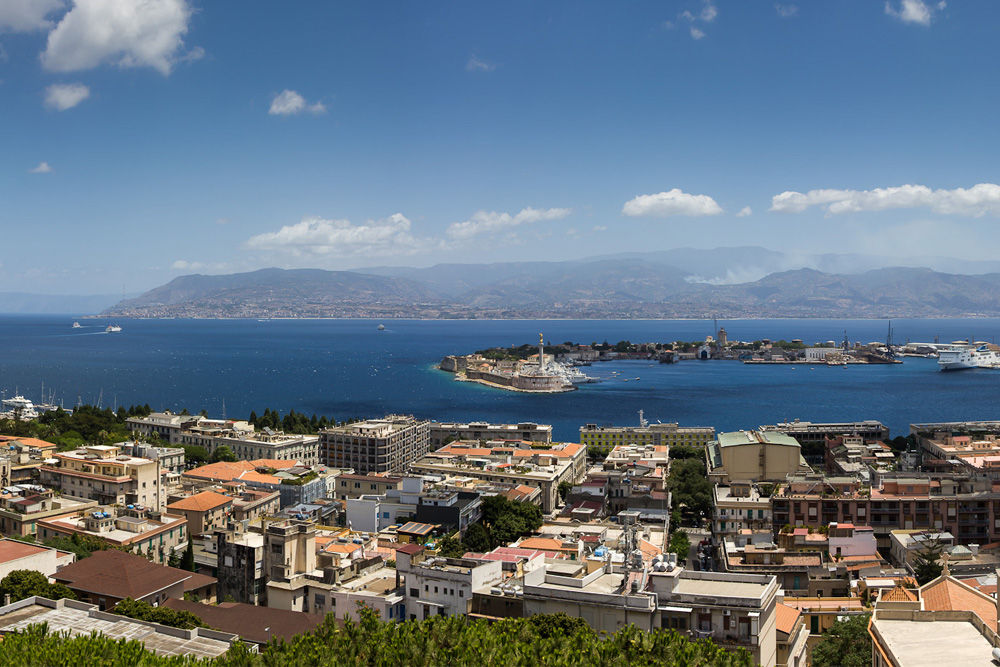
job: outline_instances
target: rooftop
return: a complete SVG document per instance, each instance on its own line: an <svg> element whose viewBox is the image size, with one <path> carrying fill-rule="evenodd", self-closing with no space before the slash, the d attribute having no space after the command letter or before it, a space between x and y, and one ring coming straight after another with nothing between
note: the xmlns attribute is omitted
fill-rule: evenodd
<svg viewBox="0 0 1000 667"><path fill-rule="evenodd" d="M991 660L992 645L970 622L937 620L933 622L921 622L906 620L888 620L877 618L872 625L898 663L910 667L937 667L942 664L943 650L947 652L946 663L968 667L984 667L995 664Z"/></svg>

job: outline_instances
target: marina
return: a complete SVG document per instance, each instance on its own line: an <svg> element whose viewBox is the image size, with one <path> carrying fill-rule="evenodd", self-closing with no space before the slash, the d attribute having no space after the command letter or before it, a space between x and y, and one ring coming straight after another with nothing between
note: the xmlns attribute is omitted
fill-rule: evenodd
<svg viewBox="0 0 1000 667"><path fill-rule="evenodd" d="M102 326L71 330L72 316L0 316L0 388L8 398L19 394L32 401L72 407L79 402L110 407L147 404L155 410L226 412L236 418L266 408L347 419L400 412L438 420L549 423L557 440L575 441L582 423L612 424L627 421L641 408L650 420L737 430L799 418L816 422L879 419L903 435L914 422L995 419L1000 397L1000 375L988 370L971 369L960 373L940 372L936 358L902 356L902 364L860 364L848 366L755 365L695 359L660 365L655 359L619 359L579 368L602 382L575 385L576 391L552 394L505 391L479 383L453 381L454 375L437 369L439 361L458 350L475 350L536 340L540 330L552 341L703 340L713 327L711 320L567 321L393 320L377 333L378 320L123 320L123 335L104 336ZM824 342L847 328L854 340L884 339L886 320L742 320L725 323L735 336L747 341L768 337ZM894 320L898 339L918 341L991 340L1000 320ZM45 385L44 402L37 388Z"/></svg>

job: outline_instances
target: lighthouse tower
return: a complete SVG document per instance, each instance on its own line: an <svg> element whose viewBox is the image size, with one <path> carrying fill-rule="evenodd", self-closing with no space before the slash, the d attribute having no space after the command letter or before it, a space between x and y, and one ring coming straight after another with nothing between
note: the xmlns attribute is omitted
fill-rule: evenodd
<svg viewBox="0 0 1000 667"><path fill-rule="evenodd" d="M541 332L539 335L539 343L538 347L539 359L539 374L544 374L545 367L544 356L544 342L543 335Z"/></svg>

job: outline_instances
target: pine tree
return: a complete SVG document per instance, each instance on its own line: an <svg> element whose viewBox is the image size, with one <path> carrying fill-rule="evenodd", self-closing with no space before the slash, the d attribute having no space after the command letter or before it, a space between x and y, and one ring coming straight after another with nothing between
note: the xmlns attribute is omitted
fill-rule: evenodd
<svg viewBox="0 0 1000 667"><path fill-rule="evenodd" d="M194 558L193 541L189 538L184 555L180 558L180 569L196 572L196 566Z"/></svg>

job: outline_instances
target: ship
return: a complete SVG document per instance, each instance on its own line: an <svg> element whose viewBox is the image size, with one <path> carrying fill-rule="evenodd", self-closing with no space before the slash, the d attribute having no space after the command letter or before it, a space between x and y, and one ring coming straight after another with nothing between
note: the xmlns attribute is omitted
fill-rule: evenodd
<svg viewBox="0 0 1000 667"><path fill-rule="evenodd" d="M384 324L379 324L376 329L380 331L385 330L385 328Z"/></svg>
<svg viewBox="0 0 1000 667"><path fill-rule="evenodd" d="M75 321L74 321L71 328L76 329L82 328L82 327L79 322Z"/></svg>
<svg viewBox="0 0 1000 667"><path fill-rule="evenodd" d="M106 333L115 333L120 332L122 331L122 327L118 325L109 325L105 330Z"/></svg>
<svg viewBox="0 0 1000 667"><path fill-rule="evenodd" d="M966 341L955 341L950 346L940 349L938 353L938 363L941 371L954 370L962 370L979 368L1000 369L1000 352L988 343L981 341L970 343Z"/></svg>
<svg viewBox="0 0 1000 667"><path fill-rule="evenodd" d="M20 395L16 395L9 399L2 399L2 405L4 410L3 414L7 415L11 418L19 418L23 420L37 419L38 414L32 402Z"/></svg>

